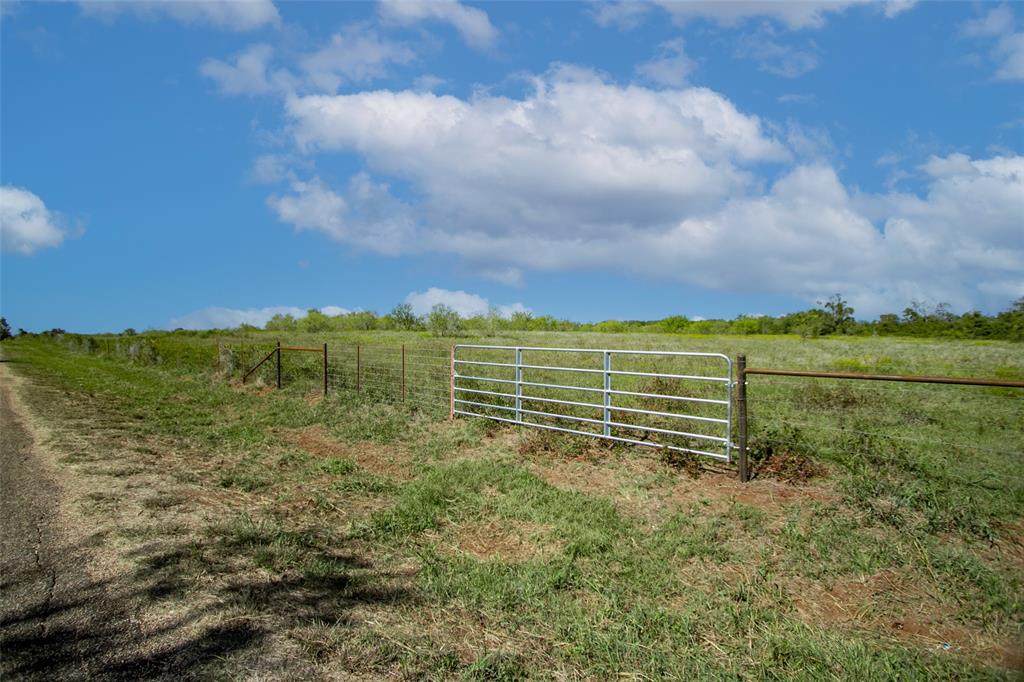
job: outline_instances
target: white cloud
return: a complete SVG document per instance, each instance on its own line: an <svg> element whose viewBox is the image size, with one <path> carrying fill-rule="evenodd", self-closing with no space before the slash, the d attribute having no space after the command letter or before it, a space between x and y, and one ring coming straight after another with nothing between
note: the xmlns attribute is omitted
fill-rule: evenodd
<svg viewBox="0 0 1024 682"><path fill-rule="evenodd" d="M747 58L757 62L759 69L768 73L785 78L796 78L816 68L820 64L817 55L809 49L801 49L777 42L775 38L777 32L766 22L756 32L742 36L737 40L736 57Z"/></svg>
<svg viewBox="0 0 1024 682"><path fill-rule="evenodd" d="M467 43L476 49L487 49L494 45L499 35L498 30L492 25L486 12L480 9L466 6L455 0L382 0L379 7L382 17L388 21L403 25L409 25L428 20L437 20L451 24L462 36Z"/></svg>
<svg viewBox="0 0 1024 682"><path fill-rule="evenodd" d="M396 255L411 248L415 226L406 206L392 197L387 184L375 183L366 173L359 173L350 179L345 196L336 193L318 178L307 181L292 181L291 194L268 197L268 204L277 214L281 221L292 224L298 229L319 231L334 239L387 255Z"/></svg>
<svg viewBox="0 0 1024 682"><path fill-rule="evenodd" d="M408 46L381 37L372 29L364 25L357 24L348 26L332 36L328 44L302 60L301 64L309 81L320 90L333 93L344 83L362 83L386 76L390 65L411 63L417 56Z"/></svg>
<svg viewBox="0 0 1024 682"><path fill-rule="evenodd" d="M279 26L281 20L276 8L271 0L124 0L108 1L84 1L79 3L84 14L104 19L111 20L122 14L129 13L147 19L167 17L187 25L205 25L224 30L241 32L254 30L267 26Z"/></svg>
<svg viewBox="0 0 1024 682"><path fill-rule="evenodd" d="M1024 32L1017 32L1002 37L993 49L993 55L1000 62L994 77L998 80L1024 80Z"/></svg>
<svg viewBox="0 0 1024 682"><path fill-rule="evenodd" d="M817 102L817 97L813 94L800 94L790 93L777 97L777 102L785 104L813 104Z"/></svg>
<svg viewBox="0 0 1024 682"><path fill-rule="evenodd" d="M446 79L430 74L426 74L416 78L414 82L414 89L418 91L432 91L447 83Z"/></svg>
<svg viewBox="0 0 1024 682"><path fill-rule="evenodd" d="M646 16L654 4L647 2L627 0L619 2L597 2L591 5L591 15L596 23L604 27L613 26L623 29L631 29L637 27Z"/></svg>
<svg viewBox="0 0 1024 682"><path fill-rule="evenodd" d="M272 184L280 182L286 179L295 179L294 175L293 166L298 165L308 166L309 164L288 155L276 154L262 154L255 159L249 173L249 181L258 184Z"/></svg>
<svg viewBox="0 0 1024 682"><path fill-rule="evenodd" d="M520 268L512 267L484 267L477 272L477 276L509 286L520 287L525 284L524 273Z"/></svg>
<svg viewBox="0 0 1024 682"><path fill-rule="evenodd" d="M416 315L428 314L435 305L442 304L451 308L464 317L470 317L480 315L486 315L493 307L502 317L508 317L517 312L531 312L519 302L508 305L492 306L487 299L478 295L459 290L454 291L433 287L423 292L411 292L404 301L409 304Z"/></svg>
<svg viewBox="0 0 1024 682"><path fill-rule="evenodd" d="M668 12L676 24L683 25L694 19L704 19L726 26L735 26L753 18L771 19L779 22L790 29L820 28L825 25L828 13L840 14L855 5L880 7L886 17L891 18L913 7L917 0L889 0L881 3L871 0L655 0L651 3L634 0L624 0L620 2L599 5L592 13L596 22L603 26L613 25L626 29L635 27L646 14L650 4L656 5Z"/></svg>
<svg viewBox="0 0 1024 682"><path fill-rule="evenodd" d="M1024 32L1015 32L1015 18L1010 6L1004 4L992 9L982 16L964 23L961 29L961 34L968 38L985 39L995 38L995 42L990 51L991 58L996 63L995 80L1024 80Z"/></svg>
<svg viewBox="0 0 1024 682"><path fill-rule="evenodd" d="M348 314L353 311L337 306L332 306L328 305L330 306L325 306L319 309L322 314L332 317Z"/></svg>
<svg viewBox="0 0 1024 682"><path fill-rule="evenodd" d="M275 92L285 92L293 90L297 81L284 70L278 70L268 75L268 66L273 53L273 48L265 44L255 44L235 55L233 63L214 59L207 59L199 66L200 74L217 82L222 93L226 95L257 95Z"/></svg>
<svg viewBox="0 0 1024 682"><path fill-rule="evenodd" d="M660 44L658 50L658 56L654 59L636 66L637 73L655 83L668 86L679 87L685 85L689 76L696 68L696 63L685 54L684 43L680 37Z"/></svg>
<svg viewBox="0 0 1024 682"><path fill-rule="evenodd" d="M201 74L217 83L221 92L226 95L258 95L275 94L283 96L302 90L306 91L334 93L344 84L363 83L386 77L392 65L410 63L416 59L416 53L406 45L383 38L372 28L360 23L345 26L320 48L298 59L296 74L284 68L271 68L275 50L268 44L255 44L246 48L227 61L211 58L204 60L199 68Z"/></svg>
<svg viewBox="0 0 1024 682"><path fill-rule="evenodd" d="M192 312L170 321L169 327L195 330L206 329L233 328L245 324L262 327L275 315L290 315L295 318L300 318L306 315L308 309L291 306L274 306L261 308L237 309L221 307L210 307ZM349 310L335 306L326 306L319 309L325 314L329 315L346 314Z"/></svg>
<svg viewBox="0 0 1024 682"><path fill-rule="evenodd" d="M0 187L0 242L4 251L30 255L42 248L60 246L66 234L60 225L60 218L48 209L40 198L26 189L5 185Z"/></svg>
<svg viewBox="0 0 1024 682"><path fill-rule="evenodd" d="M1012 31L1015 23L1013 13L1009 6L1001 5L994 8L982 16L965 22L961 28L962 35L972 38L987 37L995 37Z"/></svg>
<svg viewBox="0 0 1024 682"><path fill-rule="evenodd" d="M840 290L865 314L903 306L915 297L966 305L1023 276L1024 260L1021 218L1024 212L1024 157L1005 156L979 160L957 155L933 158L921 168L927 193L851 194L827 161L797 162L766 190L757 179L767 162L833 155L827 134L793 125L777 128L786 145L755 117L744 114L718 93L702 88L656 90L608 83L591 72L563 67L535 80L535 88L520 99L479 94L467 100L427 93L379 91L337 96L292 97L285 106L300 151L358 153L371 171L404 180L416 202L398 201L384 185L361 173L342 193L317 182L296 184L287 200L271 198L280 218L301 228L319 229L341 241L379 250L384 242L393 253L438 252L460 255L479 275L518 284L524 271L592 270L626 272L732 291L768 291L802 296L810 302ZM378 224L401 226L376 239ZM364 206L352 210L358 195Z"/></svg>

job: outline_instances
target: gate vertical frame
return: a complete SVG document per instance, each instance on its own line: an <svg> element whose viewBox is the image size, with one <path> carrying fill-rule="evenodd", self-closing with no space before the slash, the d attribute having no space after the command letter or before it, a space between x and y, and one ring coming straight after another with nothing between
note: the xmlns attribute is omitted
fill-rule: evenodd
<svg viewBox="0 0 1024 682"><path fill-rule="evenodd" d="M605 350L603 354L603 434L606 438L611 435L611 355L611 351Z"/></svg>
<svg viewBox="0 0 1024 682"><path fill-rule="evenodd" d="M522 424L522 347L516 347L515 350L515 415L515 421Z"/></svg>

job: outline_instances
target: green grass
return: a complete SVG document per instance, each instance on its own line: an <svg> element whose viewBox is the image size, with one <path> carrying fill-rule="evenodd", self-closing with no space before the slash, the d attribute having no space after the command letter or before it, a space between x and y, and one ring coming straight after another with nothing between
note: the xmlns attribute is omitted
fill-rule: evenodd
<svg viewBox="0 0 1024 682"><path fill-rule="evenodd" d="M154 601L198 599L208 589L231 617L249 613L298 647L319 676L349 674L478 679L645 677L711 679L1011 679L1015 674L1003 652L1018 650L1024 634L1024 575L1018 544L1024 509L1021 395L961 387L861 387L830 382L751 381L752 445L762 474L746 487L686 462L662 461L656 453L538 432L520 435L482 420L439 421L448 404L433 412L378 394L339 390L324 400L308 401L315 377L263 394L230 386L212 358L193 348L170 362L177 340L168 337L154 354L78 353L41 340L4 342L4 355L36 385L28 394L34 408L76 434L91 428L90 442L67 438L66 466L111 472L109 494L84 501L105 514L133 474L118 477L103 453L129 436L139 443L121 469L163 472L178 488L147 491L139 503L151 519L187 512L192 494L220 500L217 517L172 551L140 553L137 568ZM1019 376L1024 358L1014 344L861 339L725 338L536 334L491 340L551 345L744 350L754 366ZM778 463L804 458L821 468L821 476L801 485L782 484L770 474ZM446 358L434 340L392 334L327 340L419 344ZM265 588L238 591L236 583L251 571L284 593L273 603ZM297 437L314 427L333 447L306 449ZM919 622L923 635L894 630L893 623ZM363 615L339 615L357 602Z"/></svg>

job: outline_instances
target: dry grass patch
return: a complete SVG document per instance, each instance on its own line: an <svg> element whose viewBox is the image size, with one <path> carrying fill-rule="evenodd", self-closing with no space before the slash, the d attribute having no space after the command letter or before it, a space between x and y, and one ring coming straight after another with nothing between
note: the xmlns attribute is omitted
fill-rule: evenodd
<svg viewBox="0 0 1024 682"><path fill-rule="evenodd" d="M348 444L332 439L329 435L325 426L317 424L298 429L281 429L277 431L285 441L302 449L312 455L323 458L350 458L367 471L401 480L407 480L412 477L411 464L412 457L405 448L392 444L384 446L369 442L362 442L355 444Z"/></svg>
<svg viewBox="0 0 1024 682"><path fill-rule="evenodd" d="M855 630L868 631L927 649L956 652L981 661L998 661L1005 667L1024 671L1024 653L1019 642L997 640L990 634L957 621L954 612L934 598L939 591L925 576L906 570L888 569L860 579L842 579L826 583L795 578L787 586L799 619L812 624Z"/></svg>
<svg viewBox="0 0 1024 682"><path fill-rule="evenodd" d="M544 525L509 519L490 519L486 521L461 523L453 531L453 541L458 550L480 560L495 559L511 563L521 563L537 557L557 553L562 549L559 545L545 538L552 528Z"/></svg>

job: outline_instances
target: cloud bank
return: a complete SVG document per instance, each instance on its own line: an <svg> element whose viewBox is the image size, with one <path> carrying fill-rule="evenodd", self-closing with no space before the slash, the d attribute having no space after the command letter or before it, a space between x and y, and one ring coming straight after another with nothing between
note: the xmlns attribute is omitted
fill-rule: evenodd
<svg viewBox="0 0 1024 682"><path fill-rule="evenodd" d="M3 251L31 255L41 248L60 246L65 237L65 231L61 228L59 217L48 209L41 199L29 190L13 186L0 186L0 243Z"/></svg>
<svg viewBox="0 0 1024 682"><path fill-rule="evenodd" d="M465 99L422 92L381 90L345 95L292 96L285 101L289 130L300 153L357 153L371 173L400 179L415 189L415 203L393 196L388 185L363 171L338 191L317 180L292 184L292 192L269 199L279 217L301 229L319 230L337 240L384 253L444 252L461 255L481 272L608 270L653 276L722 290L791 293L810 300L841 290L867 315L918 298L940 299L965 308L994 291L1009 291L1024 275L1020 217L1024 212L1024 157L935 157L917 170L927 189L922 196L902 194L863 195L844 186L835 170L824 161L805 162L807 135L777 139L757 117L740 111L725 96L705 88L652 89L609 82L590 71L562 66L534 79L532 91L520 99L481 94ZM765 188L761 177L775 173L777 179Z"/></svg>
<svg viewBox="0 0 1024 682"><path fill-rule="evenodd" d="M290 315L295 318L304 317L309 309L292 306L273 306L261 308L238 309L221 307L210 307L195 311L171 320L168 327L195 330L233 328L245 324L261 328L275 315ZM350 310L336 306L325 306L319 310L329 316L347 314Z"/></svg>

